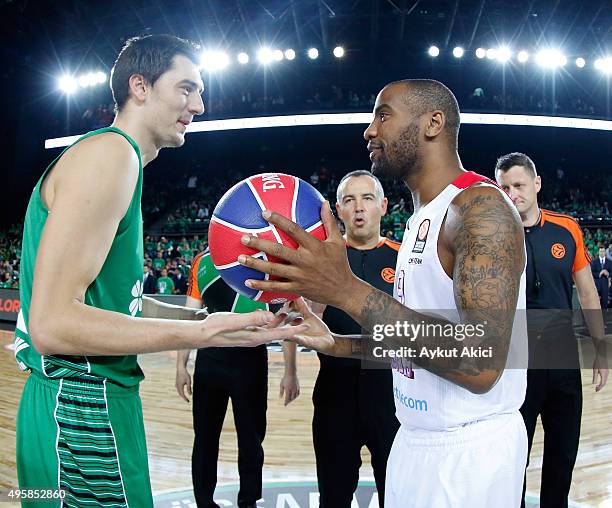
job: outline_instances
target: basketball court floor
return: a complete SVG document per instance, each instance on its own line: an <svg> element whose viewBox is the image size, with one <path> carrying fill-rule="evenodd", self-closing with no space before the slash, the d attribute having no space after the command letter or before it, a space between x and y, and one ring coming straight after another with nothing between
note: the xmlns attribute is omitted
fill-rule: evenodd
<svg viewBox="0 0 612 508"><path fill-rule="evenodd" d="M311 431L312 405L311 396L318 368L318 359L313 352L298 352L298 372L301 388L301 396L286 408L278 397L278 387L283 369L282 355L278 349L269 354L270 367L267 434L265 439L264 498L258 505L264 508L313 508L318 506L315 464ZM195 507L191 490L190 458L193 435L190 405L180 399L174 387L175 357L174 353L159 353L141 356L140 361L146 376L141 388L149 454L149 465L156 507L188 508ZM590 371L583 370L584 406L580 447L570 496L574 507L612 508L612 386L607 386L600 394L595 394ZM0 346L0 491L17 486L15 463L15 414L26 375L17 371L12 351ZM220 446L219 469L219 484L215 499L220 506L236 507L238 473L236 464L237 448L231 405L225 420ZM368 455L364 448L360 486L351 508L373 508L378 506ZM540 427L535 436L528 477L529 506L538 506L537 497L542 460L543 435ZM12 341L10 332L0 332L0 344L5 345Z"/></svg>

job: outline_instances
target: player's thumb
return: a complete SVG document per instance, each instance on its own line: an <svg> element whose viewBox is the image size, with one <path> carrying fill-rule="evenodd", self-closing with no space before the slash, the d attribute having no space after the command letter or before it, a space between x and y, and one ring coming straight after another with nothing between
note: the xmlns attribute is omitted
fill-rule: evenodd
<svg viewBox="0 0 612 508"><path fill-rule="evenodd" d="M228 318L228 330L239 330L254 327L261 327L265 326L274 320L274 313L267 311L258 310L250 313L233 313Z"/></svg>

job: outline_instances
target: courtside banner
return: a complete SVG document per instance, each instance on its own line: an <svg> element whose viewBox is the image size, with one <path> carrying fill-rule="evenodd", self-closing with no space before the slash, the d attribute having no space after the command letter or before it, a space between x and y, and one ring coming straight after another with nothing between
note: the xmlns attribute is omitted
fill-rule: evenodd
<svg viewBox="0 0 612 508"><path fill-rule="evenodd" d="M20 308L20 298L18 289L0 289L0 320L7 321L16 322L18 313Z"/></svg>

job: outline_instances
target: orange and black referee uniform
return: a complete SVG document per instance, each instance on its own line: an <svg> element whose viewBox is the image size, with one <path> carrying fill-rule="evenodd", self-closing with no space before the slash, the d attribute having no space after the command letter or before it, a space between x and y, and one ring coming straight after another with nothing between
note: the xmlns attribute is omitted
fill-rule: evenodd
<svg viewBox="0 0 612 508"><path fill-rule="evenodd" d="M361 361L356 359L340 358L319 354L320 368L313 392L314 413L312 426L321 508L350 508L353 494L357 488L361 463L360 452L364 444L370 450L380 505L383 506L386 465L389 454L399 423L395 415L391 368L362 369ZM375 248L366 250L357 249L347 245L348 262L356 276L392 296L396 262L400 244L384 238ZM341 334L362 334L362 328L349 315L334 307L327 306L323 315L323 320L333 332Z"/></svg>
<svg viewBox="0 0 612 508"><path fill-rule="evenodd" d="M530 452L538 416L540 415L545 435L540 498L540 507L568 507L568 496L579 443L582 407L582 389L577 346L572 325L572 304L573 274L590 265L590 256L585 246L581 230L577 222L569 216L541 209L541 218L535 225L524 228L527 257L526 280L529 339L529 365L526 398L521 410L528 434L528 443Z"/></svg>
<svg viewBox="0 0 612 508"><path fill-rule="evenodd" d="M238 444L238 468L240 484L237 502L239 508L253 508L262 495L262 471L264 460L263 441L265 437L268 381L268 360L266 344L255 347L216 347L199 349L196 357L193 381L193 410L194 442L192 456L192 477L197 508L220 508L213 500L217 479L217 466L220 437L229 399L231 399ZM209 312L247 312L268 308L267 304L253 301L237 293L219 277L208 252L194 257L189 279L188 296L203 302Z"/></svg>

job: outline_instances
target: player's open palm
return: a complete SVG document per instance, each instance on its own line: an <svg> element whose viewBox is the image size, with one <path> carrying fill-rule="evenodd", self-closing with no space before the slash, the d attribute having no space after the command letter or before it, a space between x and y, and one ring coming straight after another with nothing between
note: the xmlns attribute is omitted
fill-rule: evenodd
<svg viewBox="0 0 612 508"><path fill-rule="evenodd" d="M313 313L302 297L290 303L289 308L292 312L298 312L302 317L303 321L308 327L307 331L296 334L292 341L310 349L313 349L324 354L333 355L335 351L335 341L331 332L327 326L318 316Z"/></svg>
<svg viewBox="0 0 612 508"><path fill-rule="evenodd" d="M276 316L272 313L267 311L257 311L242 314L227 312L219 312L211 314L204 320L198 323L201 328L201 343L198 347L254 346L280 340L291 338L298 334L308 331L308 325L303 323L293 326L285 325L281 316Z"/></svg>

